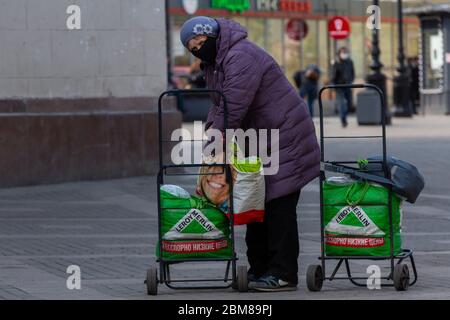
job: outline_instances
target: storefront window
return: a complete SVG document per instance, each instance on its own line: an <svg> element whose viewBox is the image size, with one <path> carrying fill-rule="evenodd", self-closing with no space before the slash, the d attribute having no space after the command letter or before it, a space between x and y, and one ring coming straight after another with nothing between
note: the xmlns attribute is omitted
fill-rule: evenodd
<svg viewBox="0 0 450 320"><path fill-rule="evenodd" d="M293 17L292 13L269 5L279 3L275 1L261 1L251 0L252 10L241 13L231 12L225 16L234 20L247 29L248 33L248 39L266 50L283 68L288 79L293 83L292 75L298 70L303 69L310 64L317 64L323 72L322 81L328 81L329 66L336 58L336 50L344 45L350 49L355 68L356 81L361 83L370 70L368 66L372 63L371 48L372 32L366 28L366 19L355 19L364 15L364 9L373 2L367 0L361 1L356 4L354 0L330 1L322 0L318 1L312 0L314 9L310 14L306 13L303 17L308 25L308 34L302 41L291 40L285 32L287 22ZM441 47L442 43L442 34L437 31L437 27L430 26L422 36L422 51L425 61L423 84L424 88L436 88L442 84L443 62ZM396 73L398 44L397 23L389 22L382 22L379 34L380 59L384 66L381 71L387 76L388 81L387 86L389 91L392 85L390 82ZM194 60L187 50L179 43L179 31L183 23L192 16L177 13L170 16L171 22L171 61L174 74L182 74L189 71L189 67ZM327 22L325 16L324 3L328 4L328 15L345 15L350 18L351 35L347 39L335 40L329 38ZM420 36L420 23L404 23L404 38L405 56L419 56ZM381 10L384 18L396 18L396 4L388 1L380 1ZM199 9L209 9L213 18L221 16L222 12L211 9L211 1L201 0ZM170 6L176 8L182 8L181 0L170 0ZM329 42L329 52L327 52L327 38ZM256 3L260 4L258 10Z"/></svg>
<svg viewBox="0 0 450 320"><path fill-rule="evenodd" d="M419 40L418 42L420 35L420 29L418 24L413 23L409 23L407 24L406 25L406 38L405 45L406 43L407 56L411 57L415 57L418 56Z"/></svg>
<svg viewBox="0 0 450 320"><path fill-rule="evenodd" d="M288 37L286 33L284 34L285 52L285 72L286 76L291 83L294 84L293 77L294 73L301 68L301 49L300 42L293 40ZM287 23L286 19L283 23Z"/></svg>
<svg viewBox="0 0 450 320"><path fill-rule="evenodd" d="M267 42L266 40L267 45L266 49L274 58L281 66L283 64L282 53L283 53L282 42L283 27L281 19L268 19L267 22Z"/></svg>
<svg viewBox="0 0 450 320"><path fill-rule="evenodd" d="M171 56L173 65L190 65L190 56L188 51L182 44L179 37L180 31L183 24L188 18L184 16L173 16L172 19L171 42Z"/></svg>
<svg viewBox="0 0 450 320"><path fill-rule="evenodd" d="M355 75L356 78L361 79L364 77L364 69L365 65L364 61L365 57L364 46L364 34L366 26L364 22L351 22L351 29L350 44L351 56L354 63Z"/></svg>
<svg viewBox="0 0 450 320"><path fill-rule="evenodd" d="M398 52L399 48L398 35L398 25L397 23L393 23L391 24L392 28L392 61L394 69L395 71L398 66ZM406 30L405 24L403 24L403 28L404 36L405 36L405 28ZM405 47L405 37L403 39L403 44ZM403 53L406 53L405 49Z"/></svg>
<svg viewBox="0 0 450 320"><path fill-rule="evenodd" d="M303 68L310 64L319 64L318 57L318 49L317 45L318 37L317 21L313 20L307 20L306 22L308 26L308 33L306 37L302 41L303 51L302 49L303 55Z"/></svg>
<svg viewBox="0 0 450 320"><path fill-rule="evenodd" d="M191 67L195 60L195 59L183 45L180 41L180 31L183 24L190 17L186 16L171 16L171 62L172 66L171 75L171 82L176 88L180 89L184 89L188 88L189 84L189 74L191 71Z"/></svg>
<svg viewBox="0 0 450 320"><path fill-rule="evenodd" d="M265 33L265 30L264 19L256 18L252 18L248 20L247 30L248 28L248 36L249 40L257 44L261 47L264 48L265 41L264 37Z"/></svg>
<svg viewBox="0 0 450 320"><path fill-rule="evenodd" d="M319 66L323 72L322 79L324 81L328 80L328 57L332 60L333 56L330 52L329 56L327 53L327 39L328 35L327 22L323 20L322 21L318 21L319 27L319 32L318 37L319 47L320 49L318 53L319 62ZM330 41L330 51L331 49L331 39Z"/></svg>
<svg viewBox="0 0 450 320"><path fill-rule="evenodd" d="M235 16L237 17L233 17L232 20L237 22L242 26L247 29L247 18L243 17L241 17Z"/></svg>
<svg viewBox="0 0 450 320"><path fill-rule="evenodd" d="M442 85L444 70L444 46L442 28L441 30L439 20L434 19L432 20L426 20L422 22L422 41L423 59L422 63L423 87L425 89L441 89Z"/></svg>
<svg viewBox="0 0 450 320"><path fill-rule="evenodd" d="M379 43L381 52L380 55L380 59L384 66L382 70L387 77L392 79L394 75L395 69L393 62L393 45L392 23L381 23L381 28L379 31Z"/></svg>

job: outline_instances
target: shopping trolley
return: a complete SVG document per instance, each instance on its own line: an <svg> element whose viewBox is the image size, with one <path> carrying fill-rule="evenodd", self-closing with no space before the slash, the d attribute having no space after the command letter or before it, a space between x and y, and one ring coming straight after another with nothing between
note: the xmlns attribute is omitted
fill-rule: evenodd
<svg viewBox="0 0 450 320"><path fill-rule="evenodd" d="M163 92L158 99L158 124L159 168L157 176L158 218L158 242L159 256L157 260L159 267L153 265L148 269L145 282L147 287L147 293L150 295L156 295L158 290L158 285L163 284L172 289L224 289L232 287L236 289L240 292L244 292L248 290L247 272L247 267L242 265L237 266L238 259L235 248L234 229L233 192L232 175L230 167L226 163L208 164L203 163L185 164L178 164L166 163L163 158L163 151L165 143L173 143L173 141L163 139L163 117L162 106L164 97L174 96L179 99L186 95L195 95L197 96L201 94L218 95L222 101L224 112L224 125L227 127L228 120L226 99L222 92L210 89L194 89L192 90L171 90ZM170 258L164 257L162 228L161 224L162 214L162 210L171 208L163 208L161 201L161 187L164 183L166 175L198 175L198 173L187 173L182 170L188 170L193 168L210 167L208 166L221 167L223 171L216 174L221 174L225 173L227 182L229 186L229 204L228 208L230 233L229 239L227 239L231 244L231 254L226 257L214 257ZM209 262L221 262L227 263L224 277L220 278L171 278L170 266L174 264L192 262L192 263ZM192 285L197 282L222 283L221 285ZM191 142L196 140L183 140L186 142ZM182 169L181 174L179 169Z"/></svg>
<svg viewBox="0 0 450 320"><path fill-rule="evenodd" d="M377 86L369 84L353 84L351 85L329 85L322 88L319 93L320 128L321 163L320 172L320 221L321 249L320 264L315 264L308 267L306 276L307 286L310 291L320 291L325 280L333 281L336 280L348 280L356 286L367 286L368 276L354 276L351 270L349 261L354 260L389 260L390 264L390 273L380 277L381 286L384 287L394 286L397 291L404 291L417 282L417 272L413 256L413 251L409 249L401 249L399 254L394 251L394 234L392 200L393 195L392 184L389 183L390 179L390 171L387 164L386 139L386 119L387 113L383 93ZM326 255L325 244L326 238L324 222L324 193L323 189L327 172L346 174L353 178L370 182L375 181L389 189L389 198L386 211L388 215L389 223L390 254L386 256L374 256L352 255L340 256ZM372 135L366 136L325 136L322 98L322 94L325 90L341 88L362 88L374 90L377 92L380 98L381 110L381 136L376 136ZM368 161L368 163L374 163L383 171L384 179L380 179L369 170L364 169L358 166L358 161L329 161L325 159L325 140L330 139L381 139L382 143L382 161ZM334 259L337 263L331 275L327 275L326 263ZM336 276L343 264L345 265L346 276ZM403 262L409 260L413 273L413 279L411 279L408 264ZM383 184L383 181L389 182Z"/></svg>

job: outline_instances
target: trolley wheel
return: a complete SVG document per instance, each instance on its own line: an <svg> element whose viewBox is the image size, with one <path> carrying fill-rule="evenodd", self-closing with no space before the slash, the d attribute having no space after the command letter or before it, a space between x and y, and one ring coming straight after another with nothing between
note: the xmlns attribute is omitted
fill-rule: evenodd
<svg viewBox="0 0 450 320"><path fill-rule="evenodd" d="M310 265L307 270L306 278L307 286L310 291L316 292L321 290L323 283L323 273L322 266L320 265Z"/></svg>
<svg viewBox="0 0 450 320"><path fill-rule="evenodd" d="M394 268L393 278L394 282L394 286L397 291L404 291L408 290L410 278L409 269L407 265L405 264L397 264Z"/></svg>
<svg viewBox="0 0 450 320"><path fill-rule="evenodd" d="M157 295L158 284L157 273L157 268L155 267L150 267L147 271L146 281L147 291L148 295Z"/></svg>
<svg viewBox="0 0 450 320"><path fill-rule="evenodd" d="M237 269L237 288L239 292L247 292L248 290L248 286L247 267L245 266L238 266Z"/></svg>

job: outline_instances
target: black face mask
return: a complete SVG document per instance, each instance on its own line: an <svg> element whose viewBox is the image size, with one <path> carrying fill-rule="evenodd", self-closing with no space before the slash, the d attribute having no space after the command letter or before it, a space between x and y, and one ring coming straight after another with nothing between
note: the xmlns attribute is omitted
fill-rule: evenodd
<svg viewBox="0 0 450 320"><path fill-rule="evenodd" d="M196 57L208 63L209 64L214 64L216 57L217 53L216 42L216 38L208 37L204 43L202 45L199 50L194 51L190 52Z"/></svg>

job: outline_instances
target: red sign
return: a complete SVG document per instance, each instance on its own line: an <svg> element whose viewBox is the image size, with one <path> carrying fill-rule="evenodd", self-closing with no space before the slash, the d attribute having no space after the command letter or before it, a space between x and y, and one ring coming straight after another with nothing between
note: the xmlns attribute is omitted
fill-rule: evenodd
<svg viewBox="0 0 450 320"><path fill-rule="evenodd" d="M162 241L162 247L163 251L171 253L194 253L211 252L218 251L222 249L227 248L229 242L225 239L218 240L207 240L185 241Z"/></svg>
<svg viewBox="0 0 450 320"><path fill-rule="evenodd" d="M326 244L330 246L346 247L353 248L369 248L383 246L385 243L384 238L378 237L380 238L362 237L344 237L340 236L326 235Z"/></svg>
<svg viewBox="0 0 450 320"><path fill-rule="evenodd" d="M289 38L293 40L299 41L306 37L306 36L308 32L308 26L306 22L304 20L300 19L290 19L287 24L286 27L286 32Z"/></svg>
<svg viewBox="0 0 450 320"><path fill-rule="evenodd" d="M330 36L335 39L344 39L348 37L350 33L350 24L347 18L342 16L336 16L332 18L331 18L328 23L328 31Z"/></svg>
<svg viewBox="0 0 450 320"><path fill-rule="evenodd" d="M312 8L310 0L303 1L295 0L256 0L256 11L282 11L287 12L306 13L310 13Z"/></svg>
<svg viewBox="0 0 450 320"><path fill-rule="evenodd" d="M279 3L279 7L281 11L295 12L299 12L310 13L311 11L311 5L310 1L302 1L284 0L280 0Z"/></svg>

